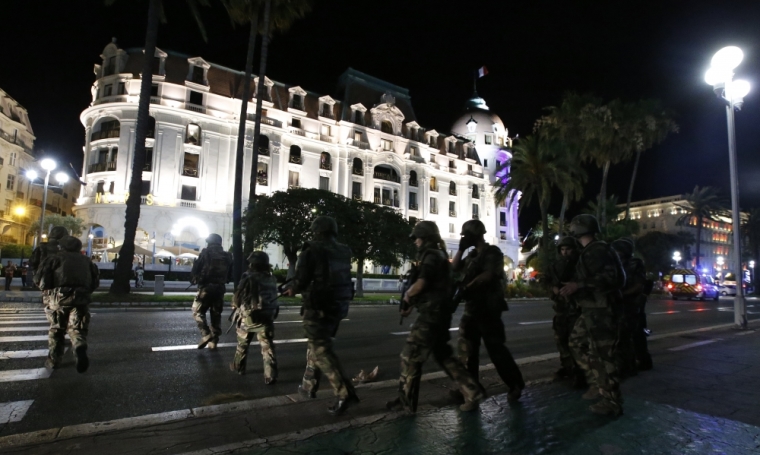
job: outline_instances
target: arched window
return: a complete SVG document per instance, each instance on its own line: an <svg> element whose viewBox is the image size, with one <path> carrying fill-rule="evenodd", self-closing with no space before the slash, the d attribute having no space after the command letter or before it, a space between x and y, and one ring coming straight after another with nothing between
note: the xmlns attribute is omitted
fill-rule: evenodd
<svg viewBox="0 0 760 455"><path fill-rule="evenodd" d="M112 118L108 118L100 121L94 130L91 135L91 141L110 138L118 138L120 133L120 122L116 119Z"/></svg>
<svg viewBox="0 0 760 455"><path fill-rule="evenodd" d="M301 149L299 146L295 145L291 145L290 150L290 156L289 160L291 163L300 164L302 163L301 156Z"/></svg>
<svg viewBox="0 0 760 455"><path fill-rule="evenodd" d="M417 187L418 185L417 175L416 171L411 170L410 173L409 185L412 186Z"/></svg>
<svg viewBox="0 0 760 455"><path fill-rule="evenodd" d="M268 136L264 135L260 135L259 140L259 155L268 156L270 155L269 150L269 140Z"/></svg>
<svg viewBox="0 0 760 455"><path fill-rule="evenodd" d="M451 181L449 187L449 194L451 195L455 195L457 194L456 187L456 183L453 181Z"/></svg>
<svg viewBox="0 0 760 455"><path fill-rule="evenodd" d="M397 171L393 167L383 165L379 165L374 168L373 176L375 179L379 179L384 180L400 183L400 177Z"/></svg>
<svg viewBox="0 0 760 455"><path fill-rule="evenodd" d="M331 170L331 156L330 154L326 152L322 152L320 156L320 169L327 170Z"/></svg>
<svg viewBox="0 0 760 455"><path fill-rule="evenodd" d="M479 199L479 188L477 184L473 184L472 187L472 197L477 199L478 197Z"/></svg>
<svg viewBox="0 0 760 455"><path fill-rule="evenodd" d="M363 163L361 159L357 157L353 159L352 172L355 175L363 175Z"/></svg>
<svg viewBox="0 0 760 455"><path fill-rule="evenodd" d="M154 117L150 116L148 122L148 126L147 131L146 138L155 138L155 135L156 121Z"/></svg>
<svg viewBox="0 0 760 455"><path fill-rule="evenodd" d="M438 191L437 181L436 177L431 177L430 179L430 183L429 187L430 191Z"/></svg>
<svg viewBox="0 0 760 455"><path fill-rule="evenodd" d="M185 144L200 145L201 141L201 130L200 126L196 124L191 123L186 126L186 131Z"/></svg>
<svg viewBox="0 0 760 455"><path fill-rule="evenodd" d="M386 120L381 122L381 131L385 133L394 134L393 127L392 123L390 121Z"/></svg>

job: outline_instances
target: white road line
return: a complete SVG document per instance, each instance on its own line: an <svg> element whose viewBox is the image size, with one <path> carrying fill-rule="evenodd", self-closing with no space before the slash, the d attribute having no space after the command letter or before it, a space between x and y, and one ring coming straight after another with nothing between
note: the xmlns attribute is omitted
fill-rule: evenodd
<svg viewBox="0 0 760 455"><path fill-rule="evenodd" d="M398 335L396 336L408 335L412 332L410 331L404 331L400 332L390 332L391 335ZM453 327L448 330L451 332L458 331L459 329L459 327Z"/></svg>
<svg viewBox="0 0 760 455"><path fill-rule="evenodd" d="M535 321L523 322L517 323L520 325L529 325L542 324L551 323L554 321L550 320L547 320L543 321Z"/></svg>
<svg viewBox="0 0 760 455"><path fill-rule="evenodd" d="M4 320L0 320L0 325L26 324L40 324L47 323L49 322L45 319L26 319L22 320L12 321Z"/></svg>
<svg viewBox="0 0 760 455"><path fill-rule="evenodd" d="M737 336L740 336L747 335L755 333L755 331L753 330L747 330L749 331L745 331L736 333Z"/></svg>
<svg viewBox="0 0 760 455"><path fill-rule="evenodd" d="M17 342L38 341L48 341L48 335L21 335L19 336L0 336L0 343L7 342ZM68 334L64 338L69 339Z"/></svg>
<svg viewBox="0 0 760 455"><path fill-rule="evenodd" d="M655 312L647 313L650 315L669 314L680 313L680 311L678 310L669 310L671 311L659 312Z"/></svg>
<svg viewBox="0 0 760 455"><path fill-rule="evenodd" d="M189 350L198 350L196 345L180 345L178 346L171 346L153 347L150 349L154 352L166 351ZM298 339L287 339L279 340L275 339L274 344L283 344L304 343L308 341L306 338L302 338ZM225 347L236 347L238 343L220 343L216 345L218 348ZM261 344L257 341L251 343L251 345L258 345Z"/></svg>
<svg viewBox="0 0 760 455"><path fill-rule="evenodd" d="M19 326L15 327L0 327L0 332L8 332L29 331L48 331L50 327L44 326Z"/></svg>
<svg viewBox="0 0 760 455"><path fill-rule="evenodd" d="M12 317L4 316L0 316L0 320L3 321L14 321L37 320L47 320L45 316L43 315L37 315L33 316L16 316Z"/></svg>
<svg viewBox="0 0 760 455"><path fill-rule="evenodd" d="M0 360L19 359L38 357L46 357L48 354L48 349L40 349L36 350L31 350L9 351L0 351ZM0 419L0 423L2 423L2 419Z"/></svg>
<svg viewBox="0 0 760 455"><path fill-rule="evenodd" d="M282 324L297 323L301 323L304 321L300 320L297 320L293 321L274 321L275 324ZM340 321L342 322L341 323L350 321L350 319L344 319Z"/></svg>
<svg viewBox="0 0 760 455"><path fill-rule="evenodd" d="M28 410L34 401L35 400L27 400L23 401L0 403L0 426L11 422L16 422L22 420Z"/></svg>
<svg viewBox="0 0 760 455"><path fill-rule="evenodd" d="M10 382L28 380L46 379L52 374L52 370L45 368L38 368L34 369L24 369L0 371L0 382Z"/></svg>
<svg viewBox="0 0 760 455"><path fill-rule="evenodd" d="M706 340L692 343L668 349L670 351L679 351L688 349L713 343L714 343L723 339L718 338L716 339Z"/></svg>

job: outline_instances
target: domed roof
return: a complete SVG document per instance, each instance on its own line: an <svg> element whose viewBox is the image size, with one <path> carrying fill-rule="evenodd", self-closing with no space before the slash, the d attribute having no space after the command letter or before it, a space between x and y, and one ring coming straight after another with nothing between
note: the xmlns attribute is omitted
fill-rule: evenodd
<svg viewBox="0 0 760 455"><path fill-rule="evenodd" d="M489 111L489 109L484 100L475 93L471 99L466 104L466 109L464 114L455 121L452 127L452 132L463 136L469 133L505 133L505 127L503 122L499 116Z"/></svg>

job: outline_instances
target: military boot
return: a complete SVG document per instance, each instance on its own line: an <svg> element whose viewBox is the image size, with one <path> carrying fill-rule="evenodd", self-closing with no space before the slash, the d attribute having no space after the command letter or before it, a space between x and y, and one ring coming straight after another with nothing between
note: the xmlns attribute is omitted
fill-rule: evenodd
<svg viewBox="0 0 760 455"><path fill-rule="evenodd" d="M197 346L197 349L203 349L214 339L213 335L209 334L203 336L200 342Z"/></svg>
<svg viewBox="0 0 760 455"><path fill-rule="evenodd" d="M596 414L609 416L614 417L619 416L623 414L622 406L614 402L607 399L604 399L590 406L589 408L592 412Z"/></svg>
<svg viewBox="0 0 760 455"><path fill-rule="evenodd" d="M308 391L304 389L302 385L298 385L298 392L301 397L309 399L313 399L316 398L316 393L312 391Z"/></svg>
<svg viewBox="0 0 760 455"><path fill-rule="evenodd" d="M45 367L49 369L57 369L60 365L61 360L61 356L56 356L52 357L48 356L46 359L45 363Z"/></svg>
<svg viewBox="0 0 760 455"><path fill-rule="evenodd" d="M215 350L217 347L218 342L218 338L213 338L208 344L208 349L213 350Z"/></svg>
<svg viewBox="0 0 760 455"><path fill-rule="evenodd" d="M517 403L522 395L522 392L524 387L514 387L508 392L507 397L508 402L513 403Z"/></svg>
<svg viewBox="0 0 760 455"><path fill-rule="evenodd" d="M347 397L338 399L334 405L328 408L328 412L333 415L337 416L341 415L352 405L360 402L359 398L356 395L352 394Z"/></svg>
<svg viewBox="0 0 760 455"><path fill-rule="evenodd" d="M461 411L465 412L469 412L473 411L478 408L479 404L487 397L481 386L474 396L470 399L465 398L465 403L459 407Z"/></svg>
<svg viewBox="0 0 760 455"><path fill-rule="evenodd" d="M89 360L87 354L87 346L79 346L75 349L76 361L76 369L78 373L83 373L87 371L89 366Z"/></svg>
<svg viewBox="0 0 760 455"><path fill-rule="evenodd" d="M237 373L240 375L244 375L245 373L245 366L243 366L237 367L235 363L236 362L230 362L229 367L230 371Z"/></svg>

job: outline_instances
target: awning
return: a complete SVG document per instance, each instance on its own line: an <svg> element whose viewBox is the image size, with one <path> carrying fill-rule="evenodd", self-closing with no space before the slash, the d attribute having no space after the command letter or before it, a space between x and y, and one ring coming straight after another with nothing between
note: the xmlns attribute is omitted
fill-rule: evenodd
<svg viewBox="0 0 760 455"><path fill-rule="evenodd" d="M153 256L153 252L139 246L135 245L134 255L143 256ZM104 250L110 253L119 253L123 245L120 245L115 247Z"/></svg>

